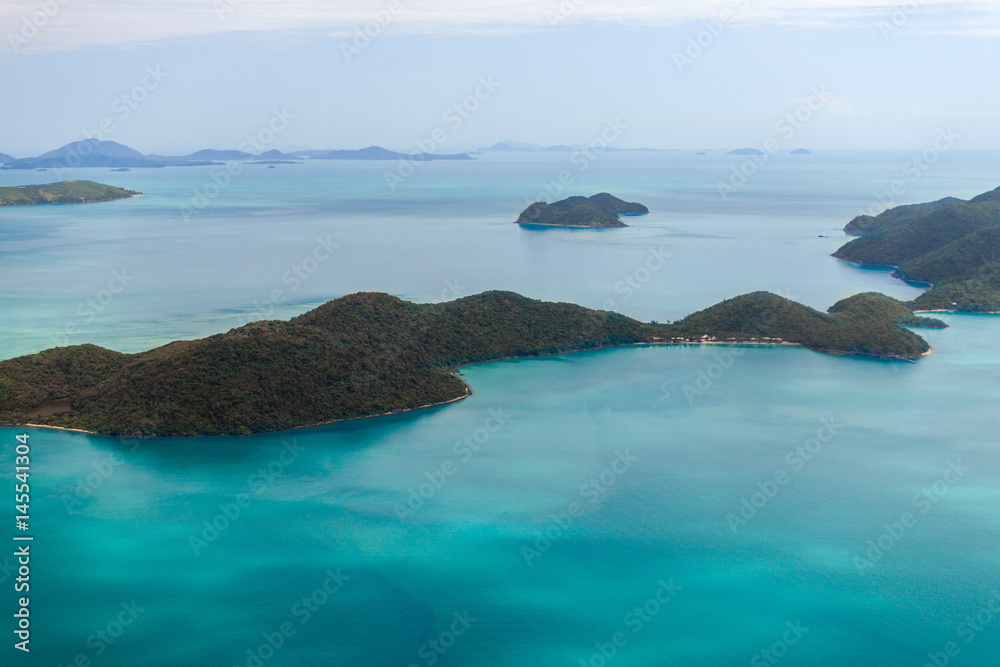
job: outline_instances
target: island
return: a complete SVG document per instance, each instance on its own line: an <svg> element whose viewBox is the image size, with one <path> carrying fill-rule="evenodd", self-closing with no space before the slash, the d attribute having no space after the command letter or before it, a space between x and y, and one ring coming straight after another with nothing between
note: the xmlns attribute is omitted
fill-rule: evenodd
<svg viewBox="0 0 1000 667"><path fill-rule="evenodd" d="M827 314L764 291L733 298L671 324L643 323L620 314L568 304L537 301L512 292L494 291L439 304L414 304L384 293L359 293L339 298L288 321L260 321L200 340L178 341L142 353L126 354L87 344L52 349L0 362L0 423L51 426L118 436L182 436L261 433L405 411L461 400L471 391L454 373L462 365L639 344L683 345L704 344L798 345L822 352L913 360L930 351L926 342L904 326L945 326L936 320L914 316L903 303L879 294L862 294L840 301Z"/></svg>
<svg viewBox="0 0 1000 667"><path fill-rule="evenodd" d="M475 159L466 153L454 154L444 154L423 152L414 154L404 153L388 150L378 146L369 146L369 147L357 150L303 151L302 155L314 160L383 160L392 161L401 160L422 162L444 160L471 160Z"/></svg>
<svg viewBox="0 0 1000 667"><path fill-rule="evenodd" d="M91 181L65 181L63 182L40 185L30 185L6 187L0 187L0 206L36 205L41 204L70 204L104 202L133 197L143 193L114 186L101 184Z"/></svg>
<svg viewBox="0 0 1000 667"><path fill-rule="evenodd" d="M728 155L751 156L762 156L767 154L763 151L758 149L752 148L744 148L740 149L729 151Z"/></svg>
<svg viewBox="0 0 1000 667"><path fill-rule="evenodd" d="M928 285L929 289L909 304L914 311L954 311L992 313L1000 311L1000 188L967 200L948 198L928 203L893 207L874 216L862 215L855 218L844 228L847 233L859 236L836 251L834 256L859 265L893 267L896 278Z"/></svg>
<svg viewBox="0 0 1000 667"><path fill-rule="evenodd" d="M650 212L646 206L632 202L627 202L608 193L601 193L589 197L575 196L550 204L543 202L533 203L520 214L515 224L531 226L547 226L585 228L619 228L628 226L621 221L620 216L642 215Z"/></svg>
<svg viewBox="0 0 1000 667"><path fill-rule="evenodd" d="M789 155L810 155L813 153L805 148L801 148L790 151Z"/></svg>

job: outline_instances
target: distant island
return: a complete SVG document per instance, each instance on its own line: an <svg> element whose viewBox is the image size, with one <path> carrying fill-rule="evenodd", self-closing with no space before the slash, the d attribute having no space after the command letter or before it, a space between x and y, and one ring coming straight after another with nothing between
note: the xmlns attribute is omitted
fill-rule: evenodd
<svg viewBox="0 0 1000 667"><path fill-rule="evenodd" d="M66 181L52 184L0 187L0 206L10 206L52 204L70 204L104 202L133 197L142 193L137 191L101 184L91 181Z"/></svg>
<svg viewBox="0 0 1000 667"><path fill-rule="evenodd" d="M376 146L371 146L367 148L356 150L302 151L300 155L315 160L399 160L422 161L447 160L472 160L475 159L466 153L456 154L449 154L423 153L409 154L392 151Z"/></svg>
<svg viewBox="0 0 1000 667"><path fill-rule="evenodd" d="M811 155L812 152L804 148L800 148L795 150L790 151L790 155Z"/></svg>
<svg viewBox="0 0 1000 667"><path fill-rule="evenodd" d="M71 143L33 158L16 159L4 162L2 169L28 170L33 169L70 168L161 168L169 166L203 166L219 164L210 160L198 160L181 157L177 158L169 158L161 156L148 156L116 142L88 139Z"/></svg>
<svg viewBox="0 0 1000 667"><path fill-rule="evenodd" d="M211 166L233 161L294 161L303 159L332 160L400 160L421 161L444 160L473 160L468 154L399 153L374 146L358 150L309 150L292 153L286 153L273 149L257 154L236 150L203 149L187 155L171 156L152 154L147 155L116 142L88 139L71 143L33 158L16 159L0 154L1 168L18 170L60 168L108 168L112 169L157 168L185 166Z"/></svg>
<svg viewBox="0 0 1000 667"><path fill-rule="evenodd" d="M608 193L600 193L589 197L576 196L552 203L538 202L532 204L522 212L516 222L521 225L538 226L550 226L584 228L619 228L628 226L621 221L619 215L642 215L650 212L646 206L632 202L627 202Z"/></svg>
<svg viewBox="0 0 1000 667"><path fill-rule="evenodd" d="M460 400L471 391L453 372L462 365L639 344L725 344L798 345L824 352L915 360L930 350L926 342L904 326L945 326L937 320L913 316L903 303L879 294L862 294L840 301L827 314L763 291L730 299L672 324L646 324L616 313L530 299L514 293L493 291L441 304L413 304L383 293L360 293L336 299L289 321L261 321L199 340L179 341L139 354L124 354L88 344L59 348L0 362L0 422L70 428L111 435L180 436L259 433L405 411Z"/></svg>
<svg viewBox="0 0 1000 667"><path fill-rule="evenodd" d="M488 147L480 148L480 152L573 152L587 149L587 145L558 145L544 146L537 144L521 142L510 140L505 140ZM663 152L659 149L645 147L631 148L622 148L610 146L601 147L601 152Z"/></svg>
<svg viewBox="0 0 1000 667"><path fill-rule="evenodd" d="M752 156L761 156L767 154L763 151L758 149L752 148L743 148L734 150L728 152L729 155Z"/></svg>
<svg viewBox="0 0 1000 667"><path fill-rule="evenodd" d="M893 207L875 216L861 215L850 221L845 228L846 233L860 236L837 250L834 256L857 264L895 268L895 276L901 279L928 284L931 288L909 304L916 311L1000 312L1000 187L967 201L955 198L947 198L928 203Z"/></svg>

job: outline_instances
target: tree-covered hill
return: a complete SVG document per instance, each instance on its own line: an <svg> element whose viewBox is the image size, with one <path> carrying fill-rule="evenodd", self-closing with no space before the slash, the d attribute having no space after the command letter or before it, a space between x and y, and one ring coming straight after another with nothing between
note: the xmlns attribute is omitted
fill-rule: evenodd
<svg viewBox="0 0 1000 667"><path fill-rule="evenodd" d="M834 314L823 314L773 294L755 293L727 301L671 325L645 324L619 314L529 299L511 292L488 292L442 304L412 304L382 293L358 293L335 300L289 321L262 321L200 340L176 342L140 354L122 354L91 345L57 348L0 363L0 421L7 423L39 423L111 434L187 435L256 433L415 408L461 398L469 389L451 372L459 365L518 357L527 357L639 343L699 343L705 338L734 342L791 342L824 351L914 359L927 350L926 342L900 326L903 317L912 317L903 303L878 295L860 295L834 306ZM50 401L70 399L72 410L42 417L37 408Z"/></svg>
<svg viewBox="0 0 1000 667"><path fill-rule="evenodd" d="M100 184L92 181L66 181L52 184L0 187L0 206L47 204L87 203L109 201L131 197L142 193L113 186Z"/></svg>
<svg viewBox="0 0 1000 667"><path fill-rule="evenodd" d="M531 225L600 228L625 227L619 215L640 215L649 213L648 208L641 204L622 200L608 193L600 193L589 197L576 196L549 204L542 202L533 203L520 214L516 224Z"/></svg>
<svg viewBox="0 0 1000 667"><path fill-rule="evenodd" d="M874 217L862 216L851 221L844 231L863 234L840 248L834 256L861 264L897 267L896 277L931 284L931 289L914 300L912 307L919 310L953 310L977 312L995 312L1000 310L1000 188L966 201L950 198L927 204L896 207Z"/></svg>

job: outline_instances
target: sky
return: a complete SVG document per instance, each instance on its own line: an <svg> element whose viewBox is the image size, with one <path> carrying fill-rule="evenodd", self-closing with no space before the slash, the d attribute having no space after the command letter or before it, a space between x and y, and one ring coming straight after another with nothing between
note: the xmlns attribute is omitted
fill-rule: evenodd
<svg viewBox="0 0 1000 667"><path fill-rule="evenodd" d="M920 149L931 145L940 131L959 136L958 149L1000 149L1000 93L990 76L1000 54L1000 3L960 0L903 0L893 3L864 0L673 0L647 1L557 0L550 2L503 0L4 0L0 13L0 152L26 158L88 136L117 141L146 153L180 154L203 148L238 148L253 136L263 148L360 148L375 144L404 151L460 152L510 139L541 144L586 144L603 136L616 146L696 149L760 147L768 140L815 149Z"/></svg>

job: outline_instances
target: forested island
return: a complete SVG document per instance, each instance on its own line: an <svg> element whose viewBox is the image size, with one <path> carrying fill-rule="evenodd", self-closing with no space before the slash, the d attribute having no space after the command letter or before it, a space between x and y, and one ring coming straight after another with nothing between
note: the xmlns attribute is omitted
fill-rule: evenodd
<svg viewBox="0 0 1000 667"><path fill-rule="evenodd" d="M532 204L522 212L516 222L521 225L590 228L618 228L628 226L620 220L620 215L643 215L649 212L648 208L642 204L625 201L608 193L600 193L589 197L576 196L552 203L538 202Z"/></svg>
<svg viewBox="0 0 1000 667"><path fill-rule="evenodd" d="M897 278L929 284L930 289L910 303L911 308L920 311L1000 312L1000 188L967 200L948 198L929 203L894 207L875 216L861 215L852 220L844 229L847 233L861 236L838 249L834 256L859 264L894 267Z"/></svg>
<svg viewBox="0 0 1000 667"><path fill-rule="evenodd" d="M646 324L616 313L530 299L514 293L493 291L441 304L413 304L383 293L359 293L339 298L289 321L261 321L199 340L174 342L143 353L125 354L90 345L64 347L0 362L0 422L56 426L113 435L176 436L259 433L408 410L467 397L470 389L453 373L461 365L636 344L793 344L824 352L915 360L930 349L925 341L903 326L945 326L937 320L915 317L903 303L879 294L863 294L844 299L825 314L771 293L756 292L728 300L672 324Z"/></svg>
<svg viewBox="0 0 1000 667"><path fill-rule="evenodd" d="M65 181L63 182L41 185L30 185L6 187L0 187L0 206L85 203L104 202L133 197L142 193L137 191L101 184L91 181Z"/></svg>

